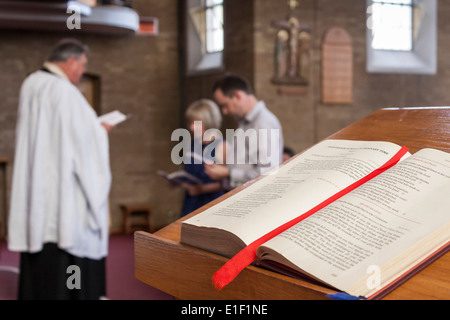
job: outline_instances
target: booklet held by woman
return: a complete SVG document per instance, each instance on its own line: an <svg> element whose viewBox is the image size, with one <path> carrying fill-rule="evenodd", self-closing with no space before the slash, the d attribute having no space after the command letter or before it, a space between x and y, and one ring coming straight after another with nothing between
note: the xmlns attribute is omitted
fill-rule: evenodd
<svg viewBox="0 0 450 320"><path fill-rule="evenodd" d="M213 281L219 290L227 285L244 268L251 263L265 267L290 276L309 280L359 298L378 298L436 257L448 251L450 236L450 154L434 149L424 149L412 155L396 144L378 141L325 140L300 154L279 168L226 199L183 222L181 229L181 243L233 258L213 276Z"/></svg>

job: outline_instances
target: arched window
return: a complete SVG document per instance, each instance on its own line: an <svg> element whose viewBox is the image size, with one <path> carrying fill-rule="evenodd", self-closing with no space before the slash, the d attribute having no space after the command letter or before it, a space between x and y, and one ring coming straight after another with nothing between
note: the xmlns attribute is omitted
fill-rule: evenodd
<svg viewBox="0 0 450 320"><path fill-rule="evenodd" d="M187 73L192 74L219 69L223 69L224 33L224 17L223 0L188 0L187 3L186 35L187 47Z"/></svg>
<svg viewBox="0 0 450 320"><path fill-rule="evenodd" d="M371 14L372 48L376 50L387 50L408 51L412 50L413 42L413 25L414 21L413 12L413 5L412 0L373 0L371 5L368 10Z"/></svg>
<svg viewBox="0 0 450 320"><path fill-rule="evenodd" d="M210 53L223 51L224 47L224 41L223 18L223 0L206 0L205 14L206 16L206 52Z"/></svg>

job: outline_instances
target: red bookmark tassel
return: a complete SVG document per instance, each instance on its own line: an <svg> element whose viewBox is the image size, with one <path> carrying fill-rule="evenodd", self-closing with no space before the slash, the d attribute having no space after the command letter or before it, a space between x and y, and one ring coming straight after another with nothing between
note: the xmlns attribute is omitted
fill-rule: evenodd
<svg viewBox="0 0 450 320"><path fill-rule="evenodd" d="M398 163L405 154L409 151L407 147L402 147L399 152L395 155L385 164L351 185L332 196L307 212L277 228L269 233L258 239L243 249L233 257L214 274L212 278L213 286L219 291L235 279L239 273L253 262L256 258L256 251L258 247L303 220L340 198L351 191L362 185Z"/></svg>

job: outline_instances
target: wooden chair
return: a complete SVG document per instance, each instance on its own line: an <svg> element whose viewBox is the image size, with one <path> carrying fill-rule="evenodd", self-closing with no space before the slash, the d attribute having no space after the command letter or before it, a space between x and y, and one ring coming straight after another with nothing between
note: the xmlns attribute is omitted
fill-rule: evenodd
<svg viewBox="0 0 450 320"><path fill-rule="evenodd" d="M124 233L129 234L137 230L152 232L151 215L151 208L150 204L146 203L132 203L130 204L121 204L120 207L123 213L124 217ZM141 217L138 219L134 219L138 216Z"/></svg>

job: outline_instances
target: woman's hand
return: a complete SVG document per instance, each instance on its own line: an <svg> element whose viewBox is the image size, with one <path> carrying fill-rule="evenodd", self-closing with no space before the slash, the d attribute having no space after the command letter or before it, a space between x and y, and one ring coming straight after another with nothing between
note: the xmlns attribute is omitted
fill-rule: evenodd
<svg viewBox="0 0 450 320"><path fill-rule="evenodd" d="M186 183L182 183L180 186L187 191L190 196L197 196L201 194L203 194L203 184L193 185Z"/></svg>

